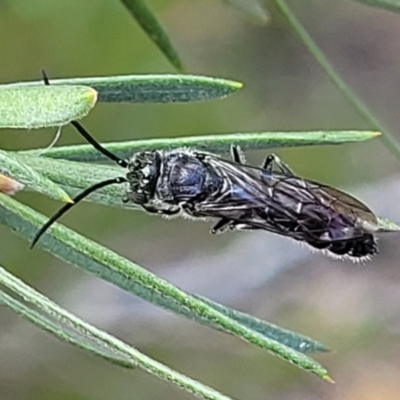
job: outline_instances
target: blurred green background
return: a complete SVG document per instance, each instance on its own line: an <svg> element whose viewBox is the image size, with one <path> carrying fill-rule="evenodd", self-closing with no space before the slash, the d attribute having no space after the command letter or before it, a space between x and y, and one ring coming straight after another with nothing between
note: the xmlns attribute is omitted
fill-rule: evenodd
<svg viewBox="0 0 400 400"><path fill-rule="evenodd" d="M123 211L85 202L64 218L63 222L182 287L321 340L336 352L317 357L330 371L337 384L332 386L232 337L211 330L156 309L91 276L57 260L39 250L29 251L27 243L0 226L1 247L0 264L73 312L139 348L143 352L237 399L277 399L388 400L400 398L400 309L399 234L386 235L380 240L381 254L365 266L332 261L306 251L291 241L265 233L233 233L215 237L208 234L209 224L181 220L167 221L138 212ZM369 128L341 96L280 17L272 11L268 26L256 25L218 1L162 0L148 2L168 31L189 72L243 81L245 89L227 99L195 104L175 105L121 105L99 104L83 123L101 141L109 141L212 133L253 131ZM37 80L43 67L51 78L148 73L168 73L175 72L118 1L101 0L93 1L0 0L0 83ZM97 359L51 337L5 309L0 309L0 400L189 399L193 397L139 370L129 372ZM395 131L399 131L400 57L400 16L349 1L309 0L290 3L303 23L346 80L385 124ZM315 147L277 151L300 174L356 193L380 214L399 222L400 185L399 164L377 139L357 145ZM0 132L0 149L26 149L46 146L54 137L55 130ZM17 199L49 215L61 205L38 194L18 193ZM58 144L82 143L82 139L68 126ZM247 157L256 164L266 155L256 151Z"/></svg>

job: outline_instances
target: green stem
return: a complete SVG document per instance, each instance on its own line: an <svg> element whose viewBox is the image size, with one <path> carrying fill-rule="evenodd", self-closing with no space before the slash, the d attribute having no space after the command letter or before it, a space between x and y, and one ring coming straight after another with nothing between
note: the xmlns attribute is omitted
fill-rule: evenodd
<svg viewBox="0 0 400 400"><path fill-rule="evenodd" d="M380 122L374 116L364 103L349 87L336 71L308 33L287 5L284 0L273 0L273 1L283 17L284 17L306 47L315 59L327 74L331 80L338 88L349 102L354 106L367 123L371 125L371 128L381 131L385 135L382 135L382 140L385 146L400 160L400 146L393 134L382 126Z"/></svg>

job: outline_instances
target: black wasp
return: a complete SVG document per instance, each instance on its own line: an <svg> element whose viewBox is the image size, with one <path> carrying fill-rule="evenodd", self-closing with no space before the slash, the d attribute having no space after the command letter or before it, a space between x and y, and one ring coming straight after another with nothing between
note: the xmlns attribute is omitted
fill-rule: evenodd
<svg viewBox="0 0 400 400"><path fill-rule="evenodd" d="M308 244L314 248L324 250L329 254L340 257L346 256L356 260L370 256L378 252L374 234L378 229L377 219L372 211L359 201L347 194L334 188L303 179L295 175L291 169L274 155L269 155L261 168L247 165L238 146L231 145L232 160L227 160L210 153L189 149L161 150L152 150L136 153L128 160L121 159L103 147L77 122L73 121L73 125L87 141L108 158L127 170L127 175L97 183L85 190L74 198L74 204L66 204L40 229L33 240L32 247L49 227L70 208L96 190L112 184L127 184L126 202L132 202L139 205L148 212L165 216L185 216L197 219L219 219L210 232L220 233L226 230L264 230L283 235Z"/></svg>
<svg viewBox="0 0 400 400"><path fill-rule="evenodd" d="M31 246L33 247L45 231L70 208L93 192L103 187L114 184L127 184L127 195L123 201L138 204L147 212L167 216L185 216L196 219L218 219L210 233L221 233L227 230L264 230L289 237L338 257L348 257L354 260L361 259L374 255L378 251L374 235L379 229L377 218L371 210L355 198L337 189L298 177L287 165L274 155L269 155L261 167L248 166L238 146L231 145L232 160L227 160L210 153L188 149L164 150L153 150L135 153L129 160L122 159L109 151L99 143L76 121L70 122L91 145L108 158L127 170L126 175L100 182L88 188L76 196L73 203L69 203L64 206L42 226L35 236ZM43 71L44 84L49 85L49 81Z"/></svg>

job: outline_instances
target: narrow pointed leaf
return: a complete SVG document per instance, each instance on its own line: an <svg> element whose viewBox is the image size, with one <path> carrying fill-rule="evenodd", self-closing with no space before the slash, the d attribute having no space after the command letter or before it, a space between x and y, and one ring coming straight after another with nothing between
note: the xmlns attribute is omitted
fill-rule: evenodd
<svg viewBox="0 0 400 400"><path fill-rule="evenodd" d="M145 2L141 0L120 0L137 22L149 37L161 51L173 66L179 71L183 71L183 65L167 34L151 10L147 6Z"/></svg>
<svg viewBox="0 0 400 400"><path fill-rule="evenodd" d="M206 400L231 400L230 398L188 377L177 372L145 355L122 341L98 329L65 310L6 271L0 267L0 283L8 289L13 295L23 299L25 304L0 290L0 302L6 305L43 329L66 341L79 347L90 353L101 357L120 366L127 368L139 367L163 380L173 383L186 391ZM41 310L41 315L35 308Z"/></svg>
<svg viewBox="0 0 400 400"><path fill-rule="evenodd" d="M31 189L44 194L52 198L65 202L70 202L71 200L67 193L64 190L51 180L42 175L38 172L22 162L13 155L7 152L0 150L0 173L5 176L14 180L21 184L25 185Z"/></svg>
<svg viewBox="0 0 400 400"><path fill-rule="evenodd" d="M105 77L76 78L66 79L50 79L51 87L59 85L83 85L93 87L98 93L98 102L164 103L189 102L209 100L224 97L233 93L242 88L242 83L224 79L190 75L174 75L170 74L160 75L149 75L129 75ZM2 85L0 87L27 87L41 85L39 81L14 84Z"/></svg>
<svg viewBox="0 0 400 400"><path fill-rule="evenodd" d="M372 6L384 9L389 11L400 12L400 1L398 0L356 0L356 1Z"/></svg>
<svg viewBox="0 0 400 400"><path fill-rule="evenodd" d="M217 153L228 153L231 144L241 145L242 150L254 150L269 149L281 147L294 147L316 145L329 145L365 141L379 136L380 132L368 131L310 131L306 132L269 132L247 133L218 134L198 136L137 140L112 143L105 143L102 145L120 157L126 159L131 157L134 152L153 149L168 149L186 146ZM60 158L77 161L84 161L88 162L105 160L105 157L90 145L74 145L76 146L55 147L45 152L44 157ZM38 150L30 150L17 153L19 154L34 155Z"/></svg>
<svg viewBox="0 0 400 400"><path fill-rule="evenodd" d="M331 381L327 371L318 363L309 357L286 346L274 340L270 339L227 316L211 307L202 301L186 293L154 275L148 271L90 240L56 223L49 229L48 233L43 235L38 245L60 258L72 264L80 267L134 294L157 304L157 300L153 300L152 296L161 297L162 307L173 310L177 309L184 315L194 316L216 326L225 331L268 351L273 354L305 370L309 371L326 380ZM31 240L38 228L46 221L45 217L9 197L0 194L0 223L11 228L18 234L26 239Z"/></svg>
<svg viewBox="0 0 400 400"><path fill-rule="evenodd" d="M79 119L87 115L96 102L97 94L95 90L89 87L81 86L47 86L39 84L35 86L18 86L0 85L0 128L25 128L27 129L60 126L65 125L74 120Z"/></svg>

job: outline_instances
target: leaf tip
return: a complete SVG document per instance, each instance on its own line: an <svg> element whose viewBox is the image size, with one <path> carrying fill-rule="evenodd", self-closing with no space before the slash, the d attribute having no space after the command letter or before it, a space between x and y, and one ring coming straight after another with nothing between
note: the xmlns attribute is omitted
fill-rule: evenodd
<svg viewBox="0 0 400 400"><path fill-rule="evenodd" d="M239 90L243 88L244 84L242 82L234 81L230 81L231 85L234 89Z"/></svg>
<svg viewBox="0 0 400 400"><path fill-rule="evenodd" d="M324 345L318 342L317 346L315 347L314 352L323 353L331 353L334 351Z"/></svg>
<svg viewBox="0 0 400 400"><path fill-rule="evenodd" d="M333 384L337 383L327 374L326 374L322 376L323 379L328 382L332 384Z"/></svg>
<svg viewBox="0 0 400 400"><path fill-rule="evenodd" d="M378 131L375 131L371 132L371 137L373 138L378 137L382 135L382 132Z"/></svg>
<svg viewBox="0 0 400 400"><path fill-rule="evenodd" d="M72 204L74 204L75 203L73 199L64 191L63 190L57 194L59 195L55 197L52 198L54 198L65 203Z"/></svg>
<svg viewBox="0 0 400 400"><path fill-rule="evenodd" d="M92 107L96 104L98 96L98 92L94 89L90 87L87 88L87 93L86 95L89 103Z"/></svg>

